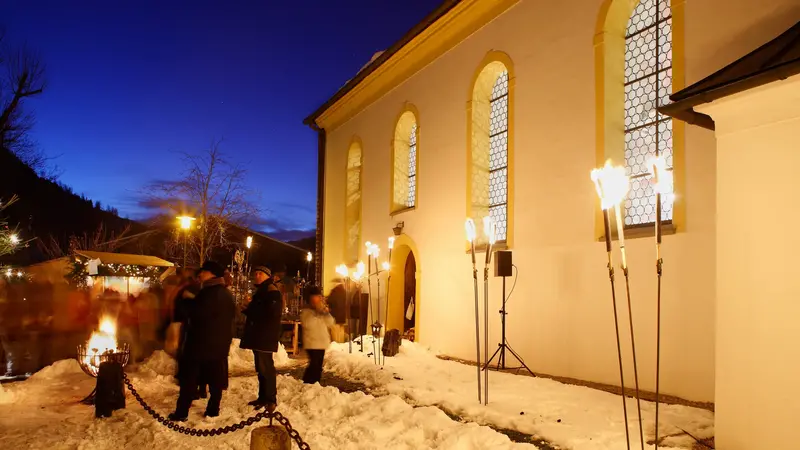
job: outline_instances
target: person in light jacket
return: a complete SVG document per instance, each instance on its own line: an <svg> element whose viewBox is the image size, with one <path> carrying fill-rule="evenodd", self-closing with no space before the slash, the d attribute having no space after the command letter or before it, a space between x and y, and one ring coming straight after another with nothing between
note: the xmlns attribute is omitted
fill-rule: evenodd
<svg viewBox="0 0 800 450"><path fill-rule="evenodd" d="M322 375L324 355L331 342L329 329L336 323L333 318L319 288L315 286L307 289L307 304L301 313L301 318L303 333L303 346L308 354L309 362L303 377L304 383L311 384L319 382Z"/></svg>

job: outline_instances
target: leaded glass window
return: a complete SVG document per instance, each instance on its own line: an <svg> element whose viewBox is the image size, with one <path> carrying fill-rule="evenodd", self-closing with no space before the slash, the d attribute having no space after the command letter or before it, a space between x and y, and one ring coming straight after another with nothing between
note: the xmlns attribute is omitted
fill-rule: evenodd
<svg viewBox="0 0 800 450"><path fill-rule="evenodd" d="M361 228L362 166L362 150L360 144L354 143L348 151L346 182L346 200L345 221L346 243L345 256L349 262L354 262L358 260L360 247L361 233Z"/></svg>
<svg viewBox="0 0 800 450"><path fill-rule="evenodd" d="M417 138L417 126L415 122L412 126L410 134L409 145L408 172L408 197L405 205L410 208L415 206L416 194L416 180Z"/></svg>
<svg viewBox="0 0 800 450"><path fill-rule="evenodd" d="M508 72L504 71L497 76L490 99L489 148L489 213L496 225L497 241L505 241L507 237L508 182L508 99L509 93Z"/></svg>
<svg viewBox="0 0 800 450"><path fill-rule="evenodd" d="M641 0L635 8L630 18L626 32L625 73L625 165L632 184L625 205L625 226L633 226L654 223L656 213L656 197L647 165L648 158L664 154L669 170L673 167L672 153L673 145L672 118L657 112L656 108L669 102L669 96L672 92L672 17L669 0ZM662 221L671 221L673 212L672 196L662 196Z"/></svg>

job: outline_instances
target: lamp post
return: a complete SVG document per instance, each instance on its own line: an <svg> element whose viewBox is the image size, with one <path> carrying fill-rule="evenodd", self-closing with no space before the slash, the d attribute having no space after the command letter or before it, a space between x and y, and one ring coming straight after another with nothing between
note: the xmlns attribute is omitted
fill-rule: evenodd
<svg viewBox="0 0 800 450"><path fill-rule="evenodd" d="M245 262L247 269L247 275L249 275L250 266L249 262L251 250L253 242L253 237L251 236L247 236L246 239L245 245L247 249L247 252Z"/></svg>
<svg viewBox="0 0 800 450"><path fill-rule="evenodd" d="M187 264L187 251L188 235L193 223L196 219L194 217L186 216L180 216L176 218L179 220L180 227L184 232L184 243L183 268L185 271Z"/></svg>
<svg viewBox="0 0 800 450"><path fill-rule="evenodd" d="M306 256L307 267L306 276L306 282L307 284L310 278L310 265L313 259L313 256L311 252L308 252Z"/></svg>

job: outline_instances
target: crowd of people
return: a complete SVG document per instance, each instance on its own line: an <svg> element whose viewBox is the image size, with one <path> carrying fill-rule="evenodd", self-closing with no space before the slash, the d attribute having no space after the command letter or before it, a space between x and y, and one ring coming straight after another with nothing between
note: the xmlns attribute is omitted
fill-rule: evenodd
<svg viewBox="0 0 800 450"><path fill-rule="evenodd" d="M174 321L167 334L167 347L173 348L178 364L177 378L180 388L175 410L169 417L172 421L186 421L192 401L209 395L204 415L208 417L218 416L222 393L228 386L228 354L235 332L236 304L224 268L216 262L208 261L199 269L196 279L188 275L176 293ZM269 267L257 266L252 269L254 290L246 299L242 312L246 318L239 347L253 351L258 383L257 397L248 404L257 409L265 408L273 412L277 405L277 383L273 355L278 349L282 331L281 318L285 309L281 287L283 271L273 274ZM331 343L330 330L334 322L318 287L306 288L307 303L301 314L304 347L309 354L309 364L303 379L307 384L320 381L325 348Z"/></svg>
<svg viewBox="0 0 800 450"><path fill-rule="evenodd" d="M272 354L278 350L282 332L282 318L287 311L284 280L285 268L278 268L275 273L263 266L252 267L252 293L238 292L229 271L216 262L208 261L196 272L183 269L175 275L134 295L124 296L117 292L106 291L94 298L88 290L72 290L56 295L53 285L30 283L16 291L7 285L0 285L0 335L9 372L32 372L49 362L74 356L75 345L85 342L88 331L95 328L101 316L110 314L117 318L118 340L131 344L131 358L139 362L157 349L163 349L178 360L176 377L180 388L175 410L169 417L176 421L186 420L193 400L208 397L205 416L217 416L223 391L228 387L228 353L234 337L240 337L240 347L252 351L259 384L257 395L250 405L257 409L275 410L277 403L276 371ZM321 379L324 354L331 341L331 330L337 324L319 288L308 285L304 290L304 305L299 313L303 347L308 352L309 362L303 378L306 383L315 383ZM67 349L42 356L42 349L52 347L55 341L63 341L69 335ZM52 324L57 317L66 324L57 330ZM57 337L44 338L41 330L48 330ZM26 295L33 299L28 303Z"/></svg>

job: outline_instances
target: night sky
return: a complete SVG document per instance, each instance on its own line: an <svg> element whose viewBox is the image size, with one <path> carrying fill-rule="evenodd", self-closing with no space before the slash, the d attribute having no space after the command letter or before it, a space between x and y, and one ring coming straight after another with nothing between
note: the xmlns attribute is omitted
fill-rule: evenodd
<svg viewBox="0 0 800 450"><path fill-rule="evenodd" d="M6 43L25 44L38 51L47 68L47 89L25 107L37 115L33 138L48 155L59 155L55 163L64 171L59 180L93 199L118 208L122 216L143 220L150 212L138 206L139 191L152 180L176 178L180 171L178 151L200 151L214 139L223 138L222 148L234 161L249 165L248 185L261 192L265 230L290 237L285 231L315 228L316 176L316 134L301 122L369 61L374 52L387 48L438 5L441 0L193 1L61 1L11 0L0 5L0 26L6 27Z"/></svg>

